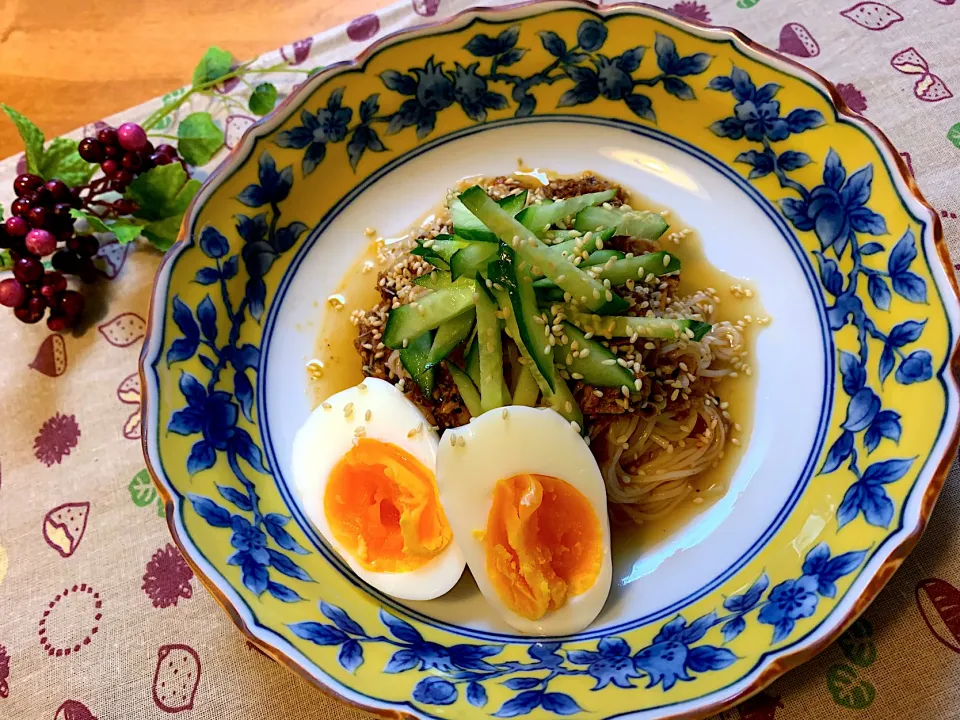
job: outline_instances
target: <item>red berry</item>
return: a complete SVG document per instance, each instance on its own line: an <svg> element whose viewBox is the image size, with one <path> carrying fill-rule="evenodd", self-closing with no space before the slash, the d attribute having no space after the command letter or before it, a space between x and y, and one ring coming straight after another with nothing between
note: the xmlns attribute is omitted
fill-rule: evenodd
<svg viewBox="0 0 960 720"><path fill-rule="evenodd" d="M142 168L143 164L143 160L138 152L128 152L123 155L122 162L122 167L130 171L136 171Z"/></svg>
<svg viewBox="0 0 960 720"><path fill-rule="evenodd" d="M118 129L117 133L119 145L124 149L130 151L139 151L145 148L148 141L147 136L143 128L134 123L124 123Z"/></svg>
<svg viewBox="0 0 960 720"><path fill-rule="evenodd" d="M45 185L45 187L52 196L55 202L63 202L69 200L71 196L70 188L61 180L57 179L49 180Z"/></svg>
<svg viewBox="0 0 960 720"><path fill-rule="evenodd" d="M174 160L168 155L163 153L157 152L151 156L152 163L156 166L163 166L171 163Z"/></svg>
<svg viewBox="0 0 960 720"><path fill-rule="evenodd" d="M43 316L42 310L40 313L36 313L25 307L19 307L14 310L14 314L19 321L28 324L36 324Z"/></svg>
<svg viewBox="0 0 960 720"><path fill-rule="evenodd" d="M114 202L114 207L119 214L123 215L127 215L135 213L139 209L137 204L131 200L124 198L122 198Z"/></svg>
<svg viewBox="0 0 960 720"><path fill-rule="evenodd" d="M34 283L42 277L44 271L42 263L37 259L33 257L22 257L14 265L13 272L16 279L22 283L28 285Z"/></svg>
<svg viewBox="0 0 960 720"><path fill-rule="evenodd" d="M17 177L14 182L14 190L17 196L21 197L35 190L43 185L43 180L39 176L32 174L22 174Z"/></svg>
<svg viewBox="0 0 960 720"><path fill-rule="evenodd" d="M42 186L33 192L29 197L31 204L35 207L45 207L54 204L53 197L49 190Z"/></svg>
<svg viewBox="0 0 960 720"><path fill-rule="evenodd" d="M66 278L59 272L46 272L43 278L43 284L41 288L41 294L49 300L66 290L67 286Z"/></svg>
<svg viewBox="0 0 960 720"><path fill-rule="evenodd" d="M43 314L47 307L47 302L45 298L40 295L33 296L28 299L26 305L27 309L34 313Z"/></svg>
<svg viewBox="0 0 960 720"><path fill-rule="evenodd" d="M24 218L14 216L13 217L7 218L5 222L5 228L7 233L14 238L25 236L30 228L28 223Z"/></svg>
<svg viewBox="0 0 960 720"><path fill-rule="evenodd" d="M67 329L71 326L71 319L64 315L51 312L51 313L47 320L48 329L54 332L61 332Z"/></svg>
<svg viewBox="0 0 960 720"><path fill-rule="evenodd" d="M66 250L61 250L55 253L51 261L54 268L59 271L70 274L74 272L77 265L77 256L67 248Z"/></svg>
<svg viewBox="0 0 960 720"><path fill-rule="evenodd" d="M26 218L32 228L47 228L52 218L45 207L31 207Z"/></svg>
<svg viewBox="0 0 960 720"><path fill-rule="evenodd" d="M96 139L105 146L112 146L117 145L118 140L117 131L110 127L101 129L97 132Z"/></svg>
<svg viewBox="0 0 960 720"><path fill-rule="evenodd" d="M26 234L25 244L28 251L40 257L44 257L53 253L57 247L57 239L52 233L44 229L32 229Z"/></svg>
<svg viewBox="0 0 960 720"><path fill-rule="evenodd" d="M81 240L79 236L74 236L66 239L66 249L72 252L77 252L81 246Z"/></svg>
<svg viewBox="0 0 960 720"><path fill-rule="evenodd" d="M54 207L54 215L58 218L63 218L72 219L70 213L73 206L68 202L59 202Z"/></svg>
<svg viewBox="0 0 960 720"><path fill-rule="evenodd" d="M82 256L91 257L95 256L99 250L99 241L92 235L86 235L78 238L80 242L77 252Z"/></svg>
<svg viewBox="0 0 960 720"><path fill-rule="evenodd" d="M156 147L156 152L167 155L172 158L177 158L177 149L173 146L169 144L164 143Z"/></svg>
<svg viewBox="0 0 960 720"><path fill-rule="evenodd" d="M103 144L99 142L96 138L88 137L82 140L79 144L78 151L82 159L88 162L98 164L105 159L104 148Z"/></svg>
<svg viewBox="0 0 960 720"><path fill-rule="evenodd" d="M141 153L144 153L147 157L155 151L154 145L148 140L145 146L141 151Z"/></svg>
<svg viewBox="0 0 960 720"><path fill-rule="evenodd" d="M108 159L102 163L101 168L104 174L108 177L113 177L117 173L119 169L119 165L116 160L112 159Z"/></svg>
<svg viewBox="0 0 960 720"><path fill-rule="evenodd" d="M72 224L68 227L61 227L56 230L55 234L58 241L68 242L74 235L74 229Z"/></svg>
<svg viewBox="0 0 960 720"><path fill-rule="evenodd" d="M16 308L24 304L28 296L26 290L18 280L11 278L0 281L0 305Z"/></svg>
<svg viewBox="0 0 960 720"><path fill-rule="evenodd" d="M119 184L126 185L133 181L134 177L132 173L128 170L120 169L113 175L113 179Z"/></svg>
<svg viewBox="0 0 960 720"><path fill-rule="evenodd" d="M112 145L110 146L106 146L104 152L105 156L109 159L119 159L122 155L124 151L119 145Z"/></svg>
<svg viewBox="0 0 960 720"><path fill-rule="evenodd" d="M13 201L10 207L12 215L25 218L31 207L30 201L22 197L20 197Z"/></svg>
<svg viewBox="0 0 960 720"><path fill-rule="evenodd" d="M84 308L85 303L84 296L79 292L72 290L68 290L63 293L60 304L60 309L65 315L75 317L80 315Z"/></svg>

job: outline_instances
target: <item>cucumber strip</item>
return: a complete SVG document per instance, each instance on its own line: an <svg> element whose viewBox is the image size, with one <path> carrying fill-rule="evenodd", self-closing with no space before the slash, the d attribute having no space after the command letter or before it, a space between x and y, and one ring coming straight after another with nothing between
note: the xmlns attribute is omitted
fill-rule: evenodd
<svg viewBox="0 0 960 720"><path fill-rule="evenodd" d="M540 393L540 389L533 375L525 364L520 369L516 386L514 390L512 404L529 406L531 407L535 406Z"/></svg>
<svg viewBox="0 0 960 720"><path fill-rule="evenodd" d="M440 270L449 271L449 263L443 259L440 255L431 248L426 248L422 246L418 246L409 251L414 255L421 257L425 260L433 265Z"/></svg>
<svg viewBox="0 0 960 720"><path fill-rule="evenodd" d="M691 339L699 341L711 328L711 324L689 319L678 319L658 317L605 317L580 313L566 306L564 313L571 322L582 330L604 338L619 337L631 337L635 335L646 338L675 339L684 335Z"/></svg>
<svg viewBox="0 0 960 720"><path fill-rule="evenodd" d="M529 269L516 265L513 251L505 245L501 245L501 259L490 264L490 279L494 287L499 285L505 289L508 304L499 303L504 315L515 318L519 334L514 338L518 345L524 345L548 386L552 391L555 378L552 347L545 334L545 325L534 320L540 315ZM501 301L501 296L497 294L497 301Z"/></svg>
<svg viewBox="0 0 960 720"><path fill-rule="evenodd" d="M616 228L616 235L622 235L650 240L656 240L667 230L668 224L660 214L646 211L626 211L619 209L609 209L598 207L589 207L580 211L575 220L574 228L582 232L595 231L599 228Z"/></svg>
<svg viewBox="0 0 960 720"><path fill-rule="evenodd" d="M517 220L539 237L543 237L550 227L568 217L573 217L586 208L601 204L614 198L618 192L614 189L605 191L586 194L557 201L550 204L532 205L526 208L516 216Z"/></svg>
<svg viewBox="0 0 960 720"><path fill-rule="evenodd" d="M435 333L427 360L427 368L433 367L446 357L467 338L474 324L475 316L474 310L472 308L441 324Z"/></svg>
<svg viewBox="0 0 960 720"><path fill-rule="evenodd" d="M673 255L663 251L658 251L640 256L636 256L629 258L621 257L599 271L596 277L601 280L609 280L612 286L623 286L628 280L641 281L649 275L660 276L680 271L681 267L681 261ZM614 255L607 255L608 251L604 250L592 253L588 261L583 262L579 267L589 267L606 263L610 257L616 257L617 251L609 251ZM550 289L557 286L547 278L542 278L534 282L534 287L538 290Z"/></svg>
<svg viewBox="0 0 960 720"><path fill-rule="evenodd" d="M460 395L472 417L476 417L483 413L480 396L475 385L467 374L452 363L448 362L444 364L449 371Z"/></svg>
<svg viewBox="0 0 960 720"><path fill-rule="evenodd" d="M452 279L455 280L463 276L473 277L479 271L485 271L490 261L496 258L498 248L498 244L483 242L474 242L454 254L449 264Z"/></svg>
<svg viewBox="0 0 960 720"><path fill-rule="evenodd" d="M438 327L474 305L475 286L473 282L465 282L461 285L462 278L450 287L433 291L414 302L394 309L389 313L382 340L386 346L393 349L402 348L405 341L409 342L419 337L427 331Z"/></svg>
<svg viewBox="0 0 960 720"><path fill-rule="evenodd" d="M437 254L440 258L449 263L454 254L460 250L471 245L468 241L447 235L440 235L433 239L432 243L428 249ZM418 247L426 247L422 242Z"/></svg>
<svg viewBox="0 0 960 720"><path fill-rule="evenodd" d="M479 387L481 380L479 357L479 342L474 342L467 354L465 370L475 386Z"/></svg>
<svg viewBox="0 0 960 720"><path fill-rule="evenodd" d="M557 242L549 247L551 251L560 253L572 260L571 253L577 251L590 253L598 250L598 242L605 243L615 235L615 228L608 228L595 232L591 232L588 238L585 233L576 232L576 237L568 235L572 231L559 231L555 233Z"/></svg>
<svg viewBox="0 0 960 720"><path fill-rule="evenodd" d="M503 211L481 188L473 186L462 193L461 199L466 207L484 221L508 246L512 246L514 238L518 239L516 250L517 257L526 264L530 271L537 269L592 311L615 313L624 311L629 306L624 299L610 293L600 282L577 267L569 260L557 254L544 244L527 228Z"/></svg>
<svg viewBox="0 0 960 720"><path fill-rule="evenodd" d="M605 264L612 257L614 260L625 259L625 254L617 250L611 249L601 249L593 252L578 266L582 268Z"/></svg>
<svg viewBox="0 0 960 720"><path fill-rule="evenodd" d="M452 283L450 272L438 269L418 277L413 280L413 284L422 287L430 289L439 289L449 287Z"/></svg>
<svg viewBox="0 0 960 720"><path fill-rule="evenodd" d="M451 220L454 227L455 234L461 238L469 240L494 243L498 242L497 236L471 212L465 207L459 198L454 198L449 206ZM509 196L496 201L498 205L513 217L524 208L528 192L525 190L520 193Z"/></svg>
<svg viewBox="0 0 960 720"><path fill-rule="evenodd" d="M456 281L452 280L450 272L446 270L437 269L412 280L413 284L422 287L433 290L445 289L454 286L474 287L470 278L458 278Z"/></svg>
<svg viewBox="0 0 960 720"><path fill-rule="evenodd" d="M553 386L549 385L526 348L520 340L520 330L515 316L511 313L507 315L505 323L507 335L514 340L524 361L524 369L530 373L548 405L566 419L577 424L579 428L584 429L583 416L579 406L569 388L559 375L555 376ZM511 307L507 291L495 289L494 293L501 308ZM519 384L514 396L513 403L520 404L517 399L520 388Z"/></svg>
<svg viewBox="0 0 960 720"><path fill-rule="evenodd" d="M633 257L618 259L602 270L599 275L600 280L607 279L613 285L617 286L625 284L629 280L640 281L649 275L660 276L681 271L681 262L675 255L661 251Z"/></svg>
<svg viewBox="0 0 960 720"><path fill-rule="evenodd" d="M414 379L426 395L430 395L434 389L435 372L432 367L427 368L427 360L432 344L431 332L425 332L413 340L400 353L401 364Z"/></svg>
<svg viewBox="0 0 960 720"><path fill-rule="evenodd" d="M500 322L496 314L498 305L484 292L477 292L476 297L476 315L478 332L477 343L479 347L480 386L481 403L485 411L500 407L504 404L502 389L503 385L503 359Z"/></svg>
<svg viewBox="0 0 960 720"><path fill-rule="evenodd" d="M570 340L566 367L569 372L581 375L583 380L592 385L603 387L618 387L627 386L632 392L634 389L635 377L629 370L617 363L617 356L601 343L594 339L585 337L584 333L572 324L563 322L564 332ZM572 354L575 348L578 353L584 349L589 351L585 358ZM572 347L576 342L576 348Z"/></svg>

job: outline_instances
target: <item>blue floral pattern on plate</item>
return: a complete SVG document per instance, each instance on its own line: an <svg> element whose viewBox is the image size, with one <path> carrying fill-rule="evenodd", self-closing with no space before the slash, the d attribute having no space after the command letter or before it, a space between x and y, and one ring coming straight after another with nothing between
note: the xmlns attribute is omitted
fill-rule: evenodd
<svg viewBox="0 0 960 720"><path fill-rule="evenodd" d="M755 180L774 174L781 187L800 196L781 199L781 211L799 232L814 231L822 248L815 254L824 291L833 301L826 311L831 330L835 333L852 324L859 336L859 353L840 352L843 391L850 397L841 433L828 452L820 474L836 472L845 463L856 480L847 490L836 516L841 528L861 514L869 524L886 528L893 520L894 506L883 486L903 478L913 465L914 458L890 459L860 468L855 439L859 434L869 455L886 439L898 443L902 431L899 412L882 408L881 396L866 382L871 345L881 347L877 370L882 384L893 371L895 382L907 385L932 379L932 354L925 349L904 352L903 348L920 340L925 321L907 320L896 325L888 332L881 331L860 294L860 279L866 278L867 294L876 311L889 311L892 291L912 303L926 303L926 281L909 269L918 254L915 235L908 227L887 256L886 271L867 266L863 258L883 253L887 249L877 241L862 242L861 235L879 236L887 233L885 218L868 207L874 168L870 163L849 175L838 154L831 148L823 162L822 183L810 189L790 177L789 173L814 162L807 154L791 150L778 151L774 146L796 133L810 131L825 125L820 111L796 108L782 118L780 103L774 99L780 87L772 82L757 88L747 73L735 66L729 76L714 76L707 87L731 94L736 101L733 116L712 123L711 130L719 137L760 143L761 147L740 153L735 161L752 166L747 178ZM853 266L846 273L839 268L846 252Z"/></svg>
<svg viewBox="0 0 960 720"><path fill-rule="evenodd" d="M516 693L491 714L496 718L523 717L539 707L556 715L571 715L588 711L567 694L550 690L551 683L560 677L587 676L596 681L591 690L636 689L635 680L647 680L646 689L671 690L678 681L694 681L696 674L725 669L739 659L728 648L701 642L715 627L720 629L718 640L729 643L747 628L747 616L755 612L757 622L774 627L770 644L779 644L793 633L797 621L814 615L821 597L835 597L837 580L853 572L863 563L868 551L849 552L832 558L827 543L818 544L806 556L800 578L785 580L768 591L769 580L765 573L743 593L729 597L723 602L724 613L712 612L689 622L680 614L662 626L649 646L634 650L623 637L603 637L593 650L573 649L569 642L539 642L528 645L529 662L495 660L505 647L498 644L460 644L445 646L425 640L411 624L381 609L379 618L389 634L369 634L341 608L321 601L318 608L328 622L304 621L288 625L293 634L317 645L339 647L337 659L343 669L353 672L364 663L363 645L376 642L397 648L383 669L383 673L430 672L414 686L413 699L425 705L452 705L463 691L470 705L484 708L488 701L487 684L496 681Z"/></svg>

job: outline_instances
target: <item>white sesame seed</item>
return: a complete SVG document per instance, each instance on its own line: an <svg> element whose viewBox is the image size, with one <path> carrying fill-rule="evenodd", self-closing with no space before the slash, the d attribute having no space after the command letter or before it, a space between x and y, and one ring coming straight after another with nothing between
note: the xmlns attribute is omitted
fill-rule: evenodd
<svg viewBox="0 0 960 720"><path fill-rule="evenodd" d="M333 407L332 406L329 402L322 402L321 407L325 410L329 410Z"/></svg>

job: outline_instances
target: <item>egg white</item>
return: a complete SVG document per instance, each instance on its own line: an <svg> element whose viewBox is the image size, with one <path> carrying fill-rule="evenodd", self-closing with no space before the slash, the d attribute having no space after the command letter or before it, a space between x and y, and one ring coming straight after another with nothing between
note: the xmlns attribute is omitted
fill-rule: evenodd
<svg viewBox="0 0 960 720"><path fill-rule="evenodd" d="M463 572L465 560L455 542L451 542L442 552L421 567L408 572L376 572L365 568L335 539L324 511L324 496L331 472L344 455L352 449L356 430L362 426L366 437L395 445L416 459L432 473L435 468L438 442L436 434L422 412L389 382L368 377L362 384L337 393L317 407L297 433L293 443L292 462L293 480L304 512L326 541L361 579L390 596L407 600L428 600L441 596L455 585ZM353 402L352 414L345 415L344 408ZM421 431L410 436L410 431L422 425ZM365 417L368 410L371 414L369 420Z"/></svg>
<svg viewBox="0 0 960 720"><path fill-rule="evenodd" d="M569 423L553 410L511 406L490 411L474 419L466 426L446 431L440 441L437 457L437 479L441 502L467 563L483 596L509 625L523 633L541 635L563 635L576 632L588 626L599 614L608 596L612 577L612 565L605 485L597 463L585 442ZM535 473L565 480L585 496L596 515L601 528L602 564L595 583L583 593L569 598L563 607L549 612L538 620L527 619L514 612L503 603L486 571L486 554L483 539L497 481L524 473Z"/></svg>

